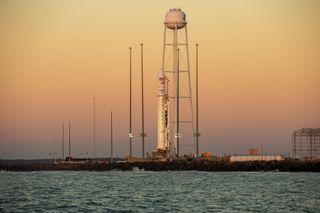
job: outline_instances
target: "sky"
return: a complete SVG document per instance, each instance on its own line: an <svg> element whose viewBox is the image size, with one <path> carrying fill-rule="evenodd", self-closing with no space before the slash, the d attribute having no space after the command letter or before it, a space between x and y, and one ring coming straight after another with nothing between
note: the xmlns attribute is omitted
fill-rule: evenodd
<svg viewBox="0 0 320 213"><path fill-rule="evenodd" d="M154 151L156 147L157 103L157 74L161 66L164 22L165 13L171 8L180 8L186 13L188 25L192 87L193 95L195 86L195 44L199 43L199 102L200 152L207 151L219 156L225 153L244 154L248 148L262 148L264 153L275 154L286 154L291 152L291 134L297 128L320 128L320 2L315 0L247 0L243 1L229 0L203 0L199 1L175 0L152 1L148 0L45 0L31 0L27 1L9 0L0 0L0 158L47 158L51 152L57 152L61 156L61 130L62 122L72 122L71 136L72 156L77 157L86 152L92 157L93 96L96 96L96 137L97 157L110 156L110 111L113 110L115 155L121 157L129 154L128 136L129 120L129 47L133 47L133 129L134 135L133 154L141 157L141 140L139 136L141 129L140 44L144 44L145 117L146 151Z"/></svg>

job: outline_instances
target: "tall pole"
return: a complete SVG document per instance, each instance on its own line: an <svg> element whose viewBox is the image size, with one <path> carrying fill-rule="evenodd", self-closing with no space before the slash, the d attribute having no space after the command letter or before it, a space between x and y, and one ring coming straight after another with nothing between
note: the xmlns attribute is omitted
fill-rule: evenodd
<svg viewBox="0 0 320 213"><path fill-rule="evenodd" d="M176 82L177 86L176 87L176 134L177 150L177 157L179 157L180 146L179 142L180 137L179 126L179 51L181 50L177 49L177 65Z"/></svg>
<svg viewBox="0 0 320 213"><path fill-rule="evenodd" d="M312 152L313 148L312 135L308 136L310 137L310 159L314 158L313 157L313 150Z"/></svg>
<svg viewBox="0 0 320 213"><path fill-rule="evenodd" d="M111 147L110 160L112 164L113 161L113 123L112 112L111 110L110 121L110 143Z"/></svg>
<svg viewBox="0 0 320 213"><path fill-rule="evenodd" d="M55 146L57 142L57 136L55 132L53 136L54 138L54 144L53 142L54 146ZM56 152L53 154L58 154Z"/></svg>
<svg viewBox="0 0 320 213"><path fill-rule="evenodd" d="M199 95L199 86L198 69L198 44L196 44L196 157L200 156L199 155L199 139L200 135L199 130L199 105L198 101Z"/></svg>
<svg viewBox="0 0 320 213"><path fill-rule="evenodd" d="M96 157L96 149L95 144L96 146L95 142L96 138L95 139L96 135L94 134L96 134L95 130L96 126L95 115L95 95L93 98L93 158L95 161Z"/></svg>
<svg viewBox="0 0 320 213"><path fill-rule="evenodd" d="M142 131L141 135L142 141L142 158L144 158L145 150L145 148L144 139L146 135L144 129L144 83L143 78L144 80L143 75L143 43L140 44L141 48L141 76L142 92L142 107L141 105L142 109Z"/></svg>
<svg viewBox="0 0 320 213"><path fill-rule="evenodd" d="M292 156L296 158L296 139L295 130L292 135L292 139L293 151L292 149L293 153L292 154L294 155Z"/></svg>
<svg viewBox="0 0 320 213"><path fill-rule="evenodd" d="M177 81L178 81L177 76L178 71L177 58L178 50L177 52L178 47L177 42L177 26L175 26L175 28L173 32L173 82L174 80L173 90L175 101L175 106L173 107L173 111L175 115L175 134L174 136L175 144L174 148L176 149L173 153L178 156L178 147L179 139L177 139L178 137L178 132L177 127L178 123L177 116L177 105L178 93L177 95L178 87L179 87Z"/></svg>
<svg viewBox="0 0 320 213"><path fill-rule="evenodd" d="M64 159L64 121L62 124L62 159Z"/></svg>
<svg viewBox="0 0 320 213"><path fill-rule="evenodd" d="M71 154L71 123L69 120L69 160L70 162Z"/></svg>
<svg viewBox="0 0 320 213"><path fill-rule="evenodd" d="M129 47L130 58L129 62L130 66L130 104L129 108L130 115L129 132L129 156L132 156L132 140L133 136L132 129L132 47Z"/></svg>

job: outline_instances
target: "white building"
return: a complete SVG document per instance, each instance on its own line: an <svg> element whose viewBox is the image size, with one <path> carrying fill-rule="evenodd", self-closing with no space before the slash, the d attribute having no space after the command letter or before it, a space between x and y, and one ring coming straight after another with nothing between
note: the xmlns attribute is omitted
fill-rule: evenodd
<svg viewBox="0 0 320 213"><path fill-rule="evenodd" d="M273 160L279 161L284 160L284 157L280 155L240 155L238 156L230 156L230 162L236 162L253 161L275 161Z"/></svg>

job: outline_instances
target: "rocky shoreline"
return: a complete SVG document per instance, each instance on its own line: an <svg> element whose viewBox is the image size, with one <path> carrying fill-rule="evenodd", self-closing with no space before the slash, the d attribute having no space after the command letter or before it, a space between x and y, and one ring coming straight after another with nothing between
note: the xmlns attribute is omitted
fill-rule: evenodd
<svg viewBox="0 0 320 213"><path fill-rule="evenodd" d="M210 171L214 172L235 171L248 171L252 172L265 171L294 172L320 172L320 161L299 161L295 160L273 161L260 161L238 162L219 161L207 160L194 160L190 161L182 160L173 160L175 161L161 162L156 161L140 162L135 162L131 163L127 162L115 163L61 163L53 164L22 164L4 165L0 165L0 170L3 171L71 171L110 171L114 170L127 171L132 171L134 167L147 171L189 171L193 170L198 171Z"/></svg>

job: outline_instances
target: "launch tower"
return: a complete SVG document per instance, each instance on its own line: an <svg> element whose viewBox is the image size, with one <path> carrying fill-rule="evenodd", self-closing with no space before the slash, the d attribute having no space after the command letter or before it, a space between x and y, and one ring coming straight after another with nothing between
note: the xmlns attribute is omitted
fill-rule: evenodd
<svg viewBox="0 0 320 213"><path fill-rule="evenodd" d="M158 139L157 148L161 150L166 150L169 156L179 156L182 152L193 153L194 151L194 130L192 100L190 71L188 41L187 24L185 13L179 9L170 9L166 14L164 25L163 56L161 69L159 73L158 100Z"/></svg>

